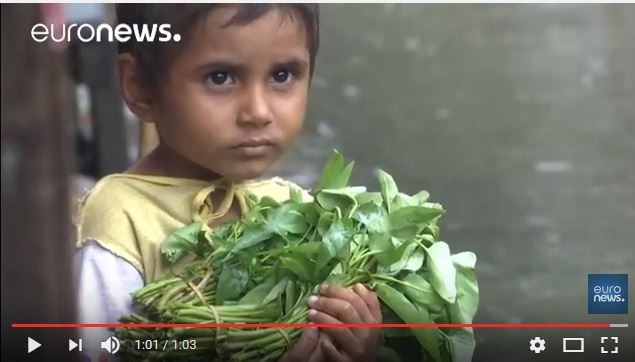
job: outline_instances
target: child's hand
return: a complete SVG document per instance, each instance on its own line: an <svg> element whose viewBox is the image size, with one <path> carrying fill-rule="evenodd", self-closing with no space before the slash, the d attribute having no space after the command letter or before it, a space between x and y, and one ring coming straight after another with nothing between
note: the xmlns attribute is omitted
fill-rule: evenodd
<svg viewBox="0 0 635 362"><path fill-rule="evenodd" d="M354 288L349 289L334 285L322 285L320 297L315 296L309 297L309 306L312 308L309 313L309 319L315 323L333 324L337 323L358 324L369 324L382 323L382 317L379 302L375 293L370 291L360 284L356 284ZM321 341L320 347L329 361L375 361L379 335L379 328L320 328L320 333L324 333L331 337Z"/></svg>
<svg viewBox="0 0 635 362"><path fill-rule="evenodd" d="M283 355L279 362L321 362L325 361L324 355L319 346L322 339L323 339L317 328L306 328L303 332L300 338L293 348Z"/></svg>

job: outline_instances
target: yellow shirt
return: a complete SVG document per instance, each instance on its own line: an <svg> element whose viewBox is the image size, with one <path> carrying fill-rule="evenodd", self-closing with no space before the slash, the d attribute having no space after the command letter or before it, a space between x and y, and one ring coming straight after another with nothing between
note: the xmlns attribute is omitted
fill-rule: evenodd
<svg viewBox="0 0 635 362"><path fill-rule="evenodd" d="M77 236L76 247L81 247L87 240L93 240L109 251L125 260L135 267L143 276L146 284L159 278L169 269L178 269L189 260L183 260L173 266L164 259L160 250L161 245L171 233L196 221L209 220L226 213L234 197L228 197L220 206L210 205L208 197L215 189L224 188L239 201L242 213L246 212L246 196L251 195L258 197L268 196L280 202L289 198L292 187L300 188L293 183L277 178L261 181L249 181L234 185L224 185L218 182L211 184L207 181L181 178L125 174L114 174L102 178L81 202L77 222ZM308 192L303 191L304 198L310 199Z"/></svg>

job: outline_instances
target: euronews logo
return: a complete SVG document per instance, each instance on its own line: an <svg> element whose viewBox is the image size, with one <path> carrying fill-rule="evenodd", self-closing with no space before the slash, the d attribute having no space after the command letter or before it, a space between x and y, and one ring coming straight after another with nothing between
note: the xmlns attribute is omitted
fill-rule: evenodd
<svg viewBox="0 0 635 362"><path fill-rule="evenodd" d="M628 274L588 274L588 314L628 314Z"/></svg>
<svg viewBox="0 0 635 362"><path fill-rule="evenodd" d="M130 41L133 37L136 42L168 42L172 41L177 42L181 41L181 35L177 33L172 34L170 24L119 24L115 26L106 23L95 25L89 23L79 24L75 23L71 24L51 24L37 23L31 29L31 36L34 41L41 43L49 40L57 43L64 42L69 42L73 39L77 39L81 42L103 41L110 42L116 41L121 43Z"/></svg>

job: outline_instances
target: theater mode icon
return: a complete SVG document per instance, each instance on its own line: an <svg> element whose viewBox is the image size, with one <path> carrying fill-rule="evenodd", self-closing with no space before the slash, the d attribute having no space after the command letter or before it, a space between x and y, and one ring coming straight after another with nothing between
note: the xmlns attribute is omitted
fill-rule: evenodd
<svg viewBox="0 0 635 362"><path fill-rule="evenodd" d="M578 353L583 352L585 351L584 346L584 338L564 338L562 339L563 343L562 351L565 352L571 352Z"/></svg>

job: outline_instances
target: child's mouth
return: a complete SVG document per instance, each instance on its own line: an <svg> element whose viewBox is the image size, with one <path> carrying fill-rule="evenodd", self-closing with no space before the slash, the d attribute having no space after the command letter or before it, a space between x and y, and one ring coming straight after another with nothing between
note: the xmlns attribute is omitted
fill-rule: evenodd
<svg viewBox="0 0 635 362"><path fill-rule="evenodd" d="M257 146L243 146L232 149L237 152L240 156L248 158L261 158L269 155L273 150L273 145L261 145Z"/></svg>
<svg viewBox="0 0 635 362"><path fill-rule="evenodd" d="M274 142L269 139L265 138L258 139L249 139L239 143L230 148L242 157L251 158L259 158L264 157L269 155L273 152L274 148Z"/></svg>

